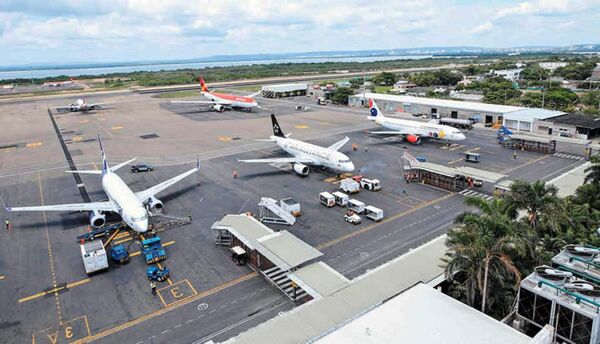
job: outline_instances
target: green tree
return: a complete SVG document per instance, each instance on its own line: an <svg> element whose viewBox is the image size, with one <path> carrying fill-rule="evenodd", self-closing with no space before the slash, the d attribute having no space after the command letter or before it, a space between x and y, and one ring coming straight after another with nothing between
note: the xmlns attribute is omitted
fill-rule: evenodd
<svg viewBox="0 0 600 344"><path fill-rule="evenodd" d="M550 217L555 210L560 206L560 200L557 195L558 189L553 185L548 185L543 181L538 181L531 183L517 180L511 185L510 192L506 195L506 199L515 209L527 211L528 222L531 227L535 228L538 224L540 217Z"/></svg>
<svg viewBox="0 0 600 344"><path fill-rule="evenodd" d="M539 66L539 64L538 64L533 63L528 65L522 70L520 75L522 80L533 80L531 81L540 80L546 80L548 77L548 72Z"/></svg>
<svg viewBox="0 0 600 344"><path fill-rule="evenodd" d="M334 91L332 95L332 101L337 104L348 104L348 98L349 96L354 94L354 92L351 88L343 87L339 87L334 90Z"/></svg>
<svg viewBox="0 0 600 344"><path fill-rule="evenodd" d="M600 183L587 183L577 188L575 193L572 197L572 201L576 204L581 205L586 205L596 210L600 210Z"/></svg>
<svg viewBox="0 0 600 344"><path fill-rule="evenodd" d="M596 154L598 155L595 155L590 158L591 166L587 167L585 170L586 175L584 181L584 183L590 183L598 185L600 185L600 155Z"/></svg>
<svg viewBox="0 0 600 344"><path fill-rule="evenodd" d="M393 85L398 81L398 77L396 74L388 72L382 72L382 73L375 75L372 80L377 85L382 85L389 86Z"/></svg>
<svg viewBox="0 0 600 344"><path fill-rule="evenodd" d="M446 276L450 281L457 282L468 304L475 307L479 298L482 312L488 311L486 305L490 292L495 294L498 288L503 289L507 280L514 281L511 287L514 295L514 291L520 282L521 274L513 262L513 257L524 256L526 247L522 233L515 225L514 218L515 214L513 205L499 198L489 201L479 198L469 197L465 199L465 204L476 209L472 211L467 211L456 218L457 227L449 231L447 241L448 251L444 259ZM506 309L512 301L504 299L504 306L496 309Z"/></svg>
<svg viewBox="0 0 600 344"><path fill-rule="evenodd" d="M554 71L554 75L564 77L565 79L578 80L584 80L590 77L595 66L595 61L588 61L583 63L569 63L567 66L558 68Z"/></svg>

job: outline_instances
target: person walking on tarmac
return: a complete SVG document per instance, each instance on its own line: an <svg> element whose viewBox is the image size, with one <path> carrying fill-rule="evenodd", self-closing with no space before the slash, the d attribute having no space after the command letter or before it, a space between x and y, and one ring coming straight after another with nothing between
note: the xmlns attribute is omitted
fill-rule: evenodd
<svg viewBox="0 0 600 344"><path fill-rule="evenodd" d="M6 230L8 231L10 228L10 223L9 219L7 219L5 220Z"/></svg>
<svg viewBox="0 0 600 344"><path fill-rule="evenodd" d="M156 296L156 283L155 281L151 281L150 285L151 287L151 291L152 295Z"/></svg>
<svg viewBox="0 0 600 344"><path fill-rule="evenodd" d="M233 178L236 179L237 179L238 175L237 170L233 170Z"/></svg>
<svg viewBox="0 0 600 344"><path fill-rule="evenodd" d="M513 159L517 159L517 151L516 150L517 149L513 150Z"/></svg>

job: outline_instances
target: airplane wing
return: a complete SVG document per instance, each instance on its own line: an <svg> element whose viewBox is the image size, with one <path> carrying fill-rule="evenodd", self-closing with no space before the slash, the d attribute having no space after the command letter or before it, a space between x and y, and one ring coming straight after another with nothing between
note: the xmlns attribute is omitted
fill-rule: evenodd
<svg viewBox="0 0 600 344"><path fill-rule="evenodd" d="M57 109L56 110L58 111L63 110L67 110L71 108L68 106L59 106L55 108Z"/></svg>
<svg viewBox="0 0 600 344"><path fill-rule="evenodd" d="M30 211L97 211L109 211L118 212L118 211L111 201L105 201L103 202L79 203L69 204L53 205L41 206L19 207L9 207L5 206L6 210L11 212Z"/></svg>
<svg viewBox="0 0 600 344"><path fill-rule="evenodd" d="M369 131L369 133L373 134L392 135L410 135L411 133L403 131Z"/></svg>
<svg viewBox="0 0 600 344"><path fill-rule="evenodd" d="M157 194L180 181L190 175L198 171L199 169L199 161L197 167L190 170L168 180L142 191L136 192L135 194L138 199L142 202L144 202L153 196Z"/></svg>
<svg viewBox="0 0 600 344"><path fill-rule="evenodd" d="M328 149L337 151L350 140L347 136L345 138L335 143L328 147Z"/></svg>
<svg viewBox="0 0 600 344"><path fill-rule="evenodd" d="M103 103L99 103L87 104L87 107L91 109L98 108L102 106L102 105L111 104L110 102L105 102Z"/></svg>
<svg viewBox="0 0 600 344"><path fill-rule="evenodd" d="M289 158L277 158L255 159L244 159L238 160L239 162L250 163L313 163L312 159L307 158L297 157L291 157Z"/></svg>

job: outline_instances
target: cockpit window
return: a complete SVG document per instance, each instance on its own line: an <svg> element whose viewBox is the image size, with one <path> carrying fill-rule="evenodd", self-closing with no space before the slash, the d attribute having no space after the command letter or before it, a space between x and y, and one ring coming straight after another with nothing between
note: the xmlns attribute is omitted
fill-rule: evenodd
<svg viewBox="0 0 600 344"><path fill-rule="evenodd" d="M136 217L131 217L132 221L137 222L142 221L147 219L147 214L142 215L144 216Z"/></svg>

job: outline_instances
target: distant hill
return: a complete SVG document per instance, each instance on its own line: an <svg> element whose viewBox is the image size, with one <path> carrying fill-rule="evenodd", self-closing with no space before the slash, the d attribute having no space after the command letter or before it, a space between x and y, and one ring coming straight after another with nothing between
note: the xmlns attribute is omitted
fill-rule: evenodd
<svg viewBox="0 0 600 344"><path fill-rule="evenodd" d="M297 59L326 58L332 59L339 58L365 57L416 56L472 56L502 54L545 53L575 53L600 52L600 44L581 44L568 46L534 46L499 48L491 48L464 46L442 47L402 48L393 49L348 51L325 51L264 54L222 55L217 55L190 59L170 60L153 60L121 62L92 63L88 62L63 64L49 63L12 66L0 66L0 71L22 70L55 69L96 68L108 67L179 64L205 62L264 61L271 61Z"/></svg>

